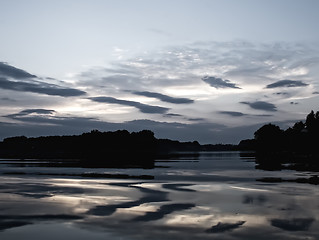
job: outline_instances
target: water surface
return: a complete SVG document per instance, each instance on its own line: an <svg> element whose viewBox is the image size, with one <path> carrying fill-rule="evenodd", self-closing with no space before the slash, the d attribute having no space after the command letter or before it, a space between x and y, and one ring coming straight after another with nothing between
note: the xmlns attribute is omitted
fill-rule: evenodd
<svg viewBox="0 0 319 240"><path fill-rule="evenodd" d="M318 198L319 194L318 185L296 182L297 179L308 179L318 174L311 172L286 170L278 171L266 171L255 168L254 157L238 152L209 152L194 156L178 158L169 161L157 159L154 169L136 169L79 168L72 166L55 166L35 160L23 161L19 160L11 161L4 159L0 160L0 239L6 240L29 239L131 239L251 239L319 239L318 211L319 207Z"/></svg>

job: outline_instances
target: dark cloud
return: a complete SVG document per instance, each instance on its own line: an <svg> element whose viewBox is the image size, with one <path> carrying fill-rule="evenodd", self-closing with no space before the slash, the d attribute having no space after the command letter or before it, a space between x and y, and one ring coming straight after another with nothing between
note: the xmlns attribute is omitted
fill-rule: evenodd
<svg viewBox="0 0 319 240"><path fill-rule="evenodd" d="M165 116L170 117L180 117L184 116L180 114L168 113L169 114L165 114Z"/></svg>
<svg viewBox="0 0 319 240"><path fill-rule="evenodd" d="M288 231L305 231L309 229L314 220L313 218L295 218L290 220L284 219L272 219L271 221L271 225L278 228Z"/></svg>
<svg viewBox="0 0 319 240"><path fill-rule="evenodd" d="M218 113L227 115L235 117L239 117L247 115L243 113L242 112L230 111L219 111Z"/></svg>
<svg viewBox="0 0 319 240"><path fill-rule="evenodd" d="M319 93L318 91L317 91L316 91L311 94L318 95Z"/></svg>
<svg viewBox="0 0 319 240"><path fill-rule="evenodd" d="M170 109L168 108L167 108L156 106L149 105L138 102L126 100L117 99L112 97L93 97L89 99L96 102L105 103L117 104L134 107L138 109L143 113L159 114L163 114L165 113Z"/></svg>
<svg viewBox="0 0 319 240"><path fill-rule="evenodd" d="M173 97L158 93L154 92L144 91L134 91L133 94L134 94L147 97L154 98L158 99L164 102L166 102L178 104L187 104L192 103L195 101L188 98L179 98Z"/></svg>
<svg viewBox="0 0 319 240"><path fill-rule="evenodd" d="M208 233L222 233L224 232L233 230L238 228L244 224L246 222L244 221L240 221L236 223L224 223L220 222L216 225L213 226L209 229L205 231Z"/></svg>
<svg viewBox="0 0 319 240"><path fill-rule="evenodd" d="M290 102L291 105L296 105L300 103L297 102Z"/></svg>
<svg viewBox="0 0 319 240"><path fill-rule="evenodd" d="M230 80L224 80L220 78L206 76L202 78L203 81L207 83L211 86L217 88L215 89L222 88L227 88L242 89L239 87L235 85L237 84L230 82Z"/></svg>
<svg viewBox="0 0 319 240"><path fill-rule="evenodd" d="M27 82L15 81L11 81L3 77L0 77L0 88L4 89L9 90L24 92L30 92L49 95L67 97L86 95L86 92L79 90L71 88L64 88L54 84L50 84L43 82L39 81Z"/></svg>
<svg viewBox="0 0 319 240"><path fill-rule="evenodd" d="M254 109L268 111L277 111L276 106L274 104L262 101L257 101L255 102L240 102L240 103L248 105L252 108Z"/></svg>
<svg viewBox="0 0 319 240"><path fill-rule="evenodd" d="M302 87L310 85L308 84L307 84L301 81L287 80L281 80L276 82L275 82L266 86L266 88L270 89L271 88L289 87Z"/></svg>
<svg viewBox="0 0 319 240"><path fill-rule="evenodd" d="M277 95L288 95L288 93L286 92L278 92L273 94Z"/></svg>
<svg viewBox="0 0 319 240"><path fill-rule="evenodd" d="M0 75L6 77L10 77L16 79L34 78L38 77L36 76L31 74L21 69L16 68L3 62L0 62Z"/></svg>

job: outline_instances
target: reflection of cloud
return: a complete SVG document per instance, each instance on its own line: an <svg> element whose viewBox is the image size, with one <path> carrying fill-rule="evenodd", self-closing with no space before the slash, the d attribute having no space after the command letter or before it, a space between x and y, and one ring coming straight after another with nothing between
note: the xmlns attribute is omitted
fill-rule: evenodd
<svg viewBox="0 0 319 240"><path fill-rule="evenodd" d="M163 187L164 188L177 191L188 192L196 192L196 191L192 189L184 188L183 187L191 186L194 184L164 184L162 185Z"/></svg>
<svg viewBox="0 0 319 240"><path fill-rule="evenodd" d="M255 196L249 195L245 195L244 194L242 203L245 204L253 204L260 205L264 204L267 200L266 196L262 195Z"/></svg>
<svg viewBox="0 0 319 240"><path fill-rule="evenodd" d="M6 221L8 220L4 221L0 220L0 232L11 228L20 227L27 225L33 224L31 223L33 222L21 221Z"/></svg>
<svg viewBox="0 0 319 240"><path fill-rule="evenodd" d="M142 216L139 216L133 219L132 221L152 221L161 219L165 217L165 216L174 212L177 211L187 210L192 208L196 206L193 204L182 203L180 204L173 204L163 205L155 212L146 212L146 214Z"/></svg>
<svg viewBox="0 0 319 240"><path fill-rule="evenodd" d="M255 102L240 102L240 103L248 105L252 108L254 109L268 111L277 111L276 106L274 104L263 101L257 101Z"/></svg>
<svg viewBox="0 0 319 240"><path fill-rule="evenodd" d="M308 84L307 84L301 81L287 80L282 80L275 82L266 86L266 88L271 88L288 87L302 87L310 85Z"/></svg>
<svg viewBox="0 0 319 240"><path fill-rule="evenodd" d="M0 220L49 220L47 221L54 220L76 220L84 218L82 217L77 215L61 214L44 214L42 215L0 215Z"/></svg>
<svg viewBox="0 0 319 240"><path fill-rule="evenodd" d="M202 78L203 81L207 83L211 86L217 88L215 89L222 88L231 88L240 89L240 87L236 86L236 84L229 81L231 80L223 80L223 79L210 76L206 76Z"/></svg>
<svg viewBox="0 0 319 240"><path fill-rule="evenodd" d="M272 219L271 221L271 225L278 228L288 231L305 231L309 229L314 220L313 218L295 218L290 220L286 219Z"/></svg>
<svg viewBox="0 0 319 240"><path fill-rule="evenodd" d="M246 222L244 221L240 221L236 223L224 223L220 222L216 225L213 226L209 229L205 231L208 233L222 233L224 232L233 230L238 228L244 224Z"/></svg>
<svg viewBox="0 0 319 240"><path fill-rule="evenodd" d="M141 204L155 202L163 202L168 201L167 197L168 193L166 192L135 186L131 186L131 184L129 183L121 183L117 184L112 184L114 185L122 187L129 187L136 188L146 195L137 200L133 201L116 204L108 205L100 205L96 206L88 211L87 213L90 214L97 216L108 216L113 214L117 209L122 208L131 208L136 206L140 206Z"/></svg>
<svg viewBox="0 0 319 240"><path fill-rule="evenodd" d="M112 97L93 97L88 99L96 102L105 103L118 104L126 106L130 106L135 107L144 113L149 113L154 114L158 113L163 114L161 113L166 113L169 109L167 108L156 106L149 105L138 102L126 100L117 99Z"/></svg>
<svg viewBox="0 0 319 240"><path fill-rule="evenodd" d="M85 190L81 188L73 187L67 187L55 186L44 184L23 184L23 183L18 186L14 184L12 184L0 185L0 186L3 191L3 192L8 193L16 194L27 197L38 199L49 197L51 197L56 194L62 194L60 193L69 194L80 194L85 193ZM3 215L0 215L0 221L3 217Z"/></svg>
<svg viewBox="0 0 319 240"><path fill-rule="evenodd" d="M173 97L158 93L154 92L144 91L134 91L133 94L134 94L147 97L154 98L158 99L164 102L166 102L178 104L184 104L193 103L194 101L190 99L186 98L181 98Z"/></svg>

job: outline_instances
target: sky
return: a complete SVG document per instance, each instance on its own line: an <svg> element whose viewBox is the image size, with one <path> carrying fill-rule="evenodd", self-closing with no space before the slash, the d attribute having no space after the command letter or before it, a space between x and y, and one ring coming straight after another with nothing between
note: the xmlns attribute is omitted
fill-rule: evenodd
<svg viewBox="0 0 319 240"><path fill-rule="evenodd" d="M319 19L319 1L314 0L117 0L0 0L0 139L12 136L30 136L80 134L95 129L102 131L114 131L120 129L135 131L146 129L154 131L156 137L204 143L237 143L242 139L252 138L255 131L264 124L274 123L284 128L291 127L295 121L303 120L311 110L318 111L319 95L319 32L317 26Z"/></svg>

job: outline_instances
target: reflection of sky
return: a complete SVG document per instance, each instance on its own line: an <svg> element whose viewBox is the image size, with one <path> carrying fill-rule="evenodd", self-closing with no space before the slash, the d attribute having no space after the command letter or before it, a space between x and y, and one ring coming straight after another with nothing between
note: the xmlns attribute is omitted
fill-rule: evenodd
<svg viewBox="0 0 319 240"><path fill-rule="evenodd" d="M134 171L157 173L154 180L87 179L76 177L58 177L52 178L45 176L38 177L33 175L19 176L0 175L0 239L31 239L35 236L39 239L53 239L53 236L43 237L57 231L55 236L64 239L171 239L304 239L316 239L319 233L316 218L319 214L317 201L319 193L315 185L288 183L263 183L252 180L257 178L271 176L292 177L295 173L287 171L279 172L264 172L260 170L254 170L252 162L242 162L235 153L230 160L228 155L224 162L219 160L207 160L201 159L197 162L186 162L164 163L172 168L145 170L117 169L123 173ZM169 173L182 174L190 171L197 172L197 178L178 176L165 176ZM224 178L201 177L199 173L204 169ZM227 160L232 167L228 171L223 171L222 166L226 166ZM239 161L243 166L235 171ZM229 176L230 173L237 173L235 178ZM190 169L191 165L197 164L197 168ZM75 169L60 169L71 172ZM40 172L40 167L35 170Z"/></svg>

